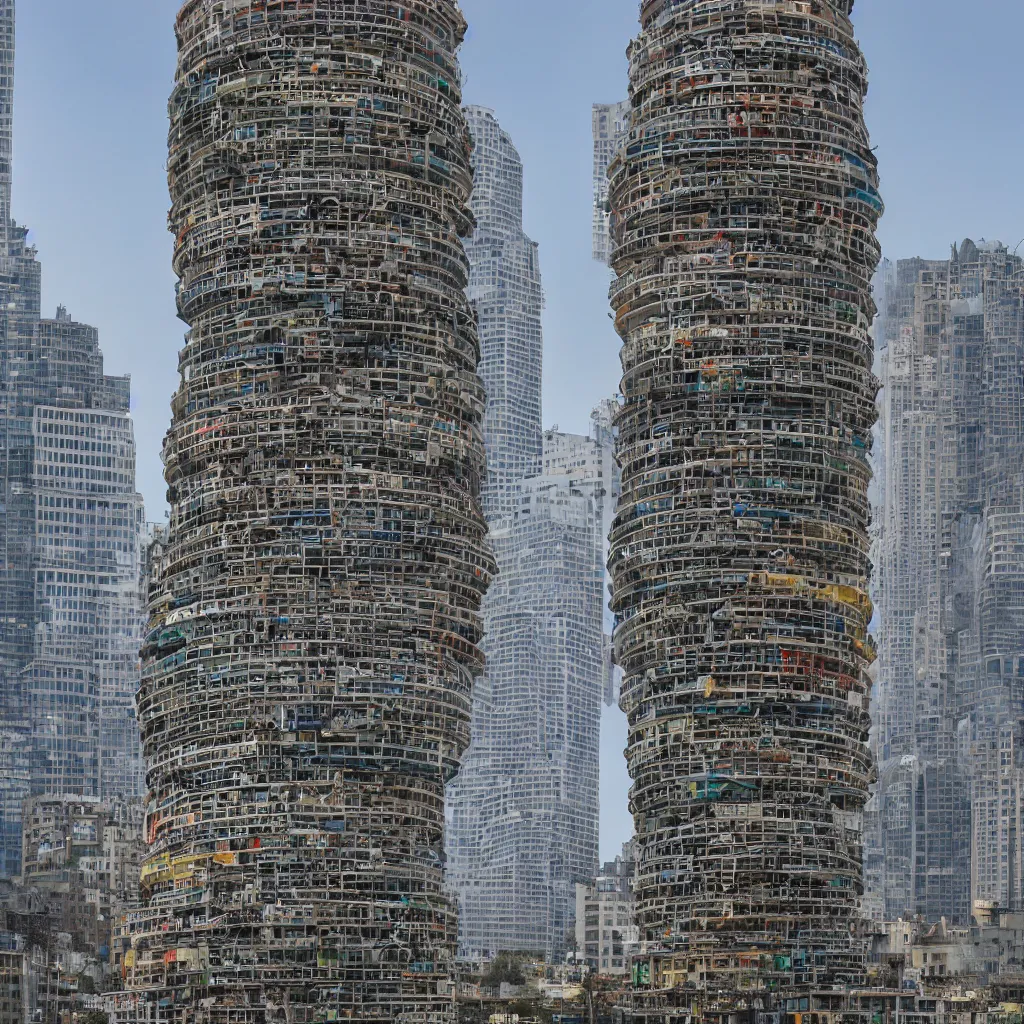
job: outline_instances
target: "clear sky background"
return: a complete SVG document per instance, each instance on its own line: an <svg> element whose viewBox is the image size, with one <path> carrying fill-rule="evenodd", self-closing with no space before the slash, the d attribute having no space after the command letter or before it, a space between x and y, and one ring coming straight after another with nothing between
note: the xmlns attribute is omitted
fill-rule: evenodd
<svg viewBox="0 0 1024 1024"><path fill-rule="evenodd" d="M163 518L164 498L159 451L166 426L183 326L175 319L165 176L166 100L173 77L175 0L18 0L18 65L15 140L15 216L30 227L43 263L44 313L64 303L73 317L99 327L109 373L131 373L139 455L138 478L152 519ZM636 28L637 0L462 0L472 30L463 54L467 101L492 107L521 150L526 170L526 230L539 242L546 289L545 418L567 430L585 431L590 409L618 386L617 342L606 310L607 271L591 262L591 103L615 101L626 96L625 46ZM858 0L854 17L872 70L869 123L879 153L887 211L880 234L888 257L944 257L951 243L966 237L1000 238L1012 247L1024 236L1022 173L1024 142L1019 104L1020 39L1024 38L1024 3L1008 0ZM603 746L602 854L612 858L631 831L622 754L626 731L619 712L607 713Z"/></svg>

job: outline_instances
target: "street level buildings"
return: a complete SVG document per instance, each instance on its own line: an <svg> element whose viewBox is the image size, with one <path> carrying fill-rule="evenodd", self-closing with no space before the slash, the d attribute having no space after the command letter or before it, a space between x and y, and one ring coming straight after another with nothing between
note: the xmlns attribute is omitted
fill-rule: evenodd
<svg viewBox="0 0 1024 1024"><path fill-rule="evenodd" d="M869 834L875 916L969 924L995 909L1022 910L1021 802L1024 767L1021 736L1024 633L1024 485L1019 463L1024 444L1024 402L1022 293L1024 263L1000 243L966 240L945 260L904 260L888 268L876 287L882 309L881 421L880 480L877 537L880 628L876 728L879 768L876 826Z"/></svg>
<svg viewBox="0 0 1024 1024"><path fill-rule="evenodd" d="M0 1024L24 1024L26 1009L28 1004L25 954L19 951L3 950L0 953Z"/></svg>
<svg viewBox="0 0 1024 1024"><path fill-rule="evenodd" d="M626 675L621 702L630 722L628 758L637 831L636 893L641 952L634 960L632 1010L638 1022L726 1022L752 1011L832 1009L838 997L820 1000L812 992L858 984L865 975L865 948L853 934L862 890L862 817L872 771L868 734L870 641L868 457L875 414L870 284L880 256L874 232L881 210L875 162L862 116L867 70L854 38L849 0L773 3L651 0L642 6L642 32L630 47L631 123L628 141L611 167L613 310L621 337L624 408L617 418L623 493L612 536L613 599L619 620L615 650Z"/></svg>
<svg viewBox="0 0 1024 1024"><path fill-rule="evenodd" d="M205 1024L310 1024L327 1020L447 1024L454 1019L455 908L442 878L446 790L468 745L473 677L481 668L479 606L493 570L478 499L484 465L479 347L462 238L470 233L470 139L460 105L458 50L466 25L454 0L370 6L335 0L256 7L188 0L177 17L178 73L170 103L169 176L180 316L189 326L164 454L171 509L168 535L150 550L153 577L140 706L150 789L141 910L127 923L126 990L114 1011L117 1021Z"/></svg>
<svg viewBox="0 0 1024 1024"><path fill-rule="evenodd" d="M21 869L21 803L30 795L131 799L140 795L144 786L135 699L139 676L138 647L141 625L139 582L143 507L135 488L135 450L128 378L105 375L96 329L74 321L62 307L52 320L40 316L41 268L24 229L10 220L14 55L14 2L0 3L0 214L0 464L0 845L0 877L14 878Z"/></svg>
<svg viewBox="0 0 1024 1024"><path fill-rule="evenodd" d="M945 918L932 924L919 917L869 925L871 971L879 979L901 988L953 992L957 990L981 992L1002 982L1019 982L1024 961L1024 916L1018 912L990 912L980 914L972 925L954 925Z"/></svg>
<svg viewBox="0 0 1024 1024"><path fill-rule="evenodd" d="M65 1024L89 1018L85 1015L103 1008L101 993L121 987L120 966L114 939L115 925L137 896L139 867L142 856L142 802L104 802L84 797L40 797L27 800L24 811L22 876L17 881L0 880L0 1024L58 1021Z"/></svg>
<svg viewBox="0 0 1024 1024"><path fill-rule="evenodd" d="M75 990L105 991L121 987L118 957L114 948L119 920L137 904L140 868L143 856L143 801L104 801L73 797L42 797L29 799L24 806L23 849L23 871L20 881L21 897L35 900L46 912L44 929L27 929L21 939L30 949L30 962L55 969L59 963L68 983L76 979ZM32 999L37 1004L45 1002L45 994L33 990ZM72 970L72 961L80 966Z"/></svg>

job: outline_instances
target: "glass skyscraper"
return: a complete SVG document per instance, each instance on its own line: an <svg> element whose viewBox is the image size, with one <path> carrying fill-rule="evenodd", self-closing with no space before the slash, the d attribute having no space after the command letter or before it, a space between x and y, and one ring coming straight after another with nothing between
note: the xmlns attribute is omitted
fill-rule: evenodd
<svg viewBox="0 0 1024 1024"><path fill-rule="evenodd" d="M486 670L474 689L472 742L462 773L449 788L448 876L460 899L460 950L469 957L500 950L530 950L558 958L574 922L575 884L593 878L598 862L598 785L601 700L608 686L603 625L605 598L604 549L615 477L608 410L597 416L591 437L541 431L542 295L537 247L523 232L523 166L514 145L491 111L471 106L466 112L474 142L475 191L471 205L478 225L467 247L472 271L469 290L481 327L481 372L489 397L484 429L488 460L484 504L499 572L484 605Z"/></svg>
<svg viewBox="0 0 1024 1024"><path fill-rule="evenodd" d="M14 2L0 3L0 459L0 839L0 877L17 875L21 856L21 804L28 794L106 798L140 796L145 788L134 700L139 678L138 651L141 629L139 585L143 507L135 488L135 446L129 408L129 379L105 375L96 329L73 321L63 308L50 320L40 316L41 268L24 229L10 219L14 60Z"/></svg>

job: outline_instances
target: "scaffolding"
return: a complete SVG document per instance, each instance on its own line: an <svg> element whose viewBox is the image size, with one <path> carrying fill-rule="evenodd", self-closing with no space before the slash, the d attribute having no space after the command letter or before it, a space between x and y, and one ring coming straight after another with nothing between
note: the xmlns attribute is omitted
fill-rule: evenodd
<svg viewBox="0 0 1024 1024"><path fill-rule="evenodd" d="M187 0L178 17L179 65L171 112L169 172L180 315L189 325L164 455L171 512L169 535L154 562L140 704L151 791L142 908L125 922L125 992L114 1015L119 1021L185 1024L306 1024L336 1020L445 1024L454 1018L455 912L442 880L445 791L468 744L472 682L481 667L479 606L493 569L478 501L484 462L477 331L466 293L471 171L456 56L466 25L453 0L368 4L342 0Z"/></svg>
<svg viewBox="0 0 1024 1024"><path fill-rule="evenodd" d="M872 369L870 282L881 254L874 233L881 211L876 166L862 117L867 68L854 39L848 0L647 0L641 7L642 32L629 48L632 118L627 142L611 166L613 309L621 338L624 406L618 418L623 494L612 536L613 601L618 618L616 654L626 674L621 701L631 727L627 752L638 837L636 893L642 950L633 963L632 1013L637 1022L735 1022L738 1013L801 1010L799 992L857 984L865 972L865 945L851 934L862 891L862 816L873 767L867 744L872 605L868 596L869 453L877 384Z"/></svg>

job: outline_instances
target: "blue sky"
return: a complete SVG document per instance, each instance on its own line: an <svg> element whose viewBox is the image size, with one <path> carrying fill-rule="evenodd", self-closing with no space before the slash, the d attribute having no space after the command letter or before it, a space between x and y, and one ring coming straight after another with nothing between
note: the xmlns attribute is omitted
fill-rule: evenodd
<svg viewBox="0 0 1024 1024"><path fill-rule="evenodd" d="M182 332L174 312L165 176L166 99L173 76L176 0L19 0L14 212L31 229L44 265L44 308L66 304L72 316L99 327L109 373L132 373L139 454L139 482L153 519L163 517L163 490L159 457ZM526 170L526 229L539 242L546 289L545 418L567 430L584 430L591 406L618 388L617 342L606 311L607 272L590 261L591 173L590 105L626 96L624 49L636 26L636 0L462 0L472 30L463 55L467 101L491 106L522 152ZM858 0L854 18L872 69L869 123L880 158L887 213L880 232L888 257L945 256L950 244L966 236L1000 238L1012 246L1024 237L1021 191L1023 138L1019 108L1019 40L1024 37L1024 4L1016 0ZM602 853L610 858L630 833L622 752L626 732L618 712L608 712L603 745Z"/></svg>

